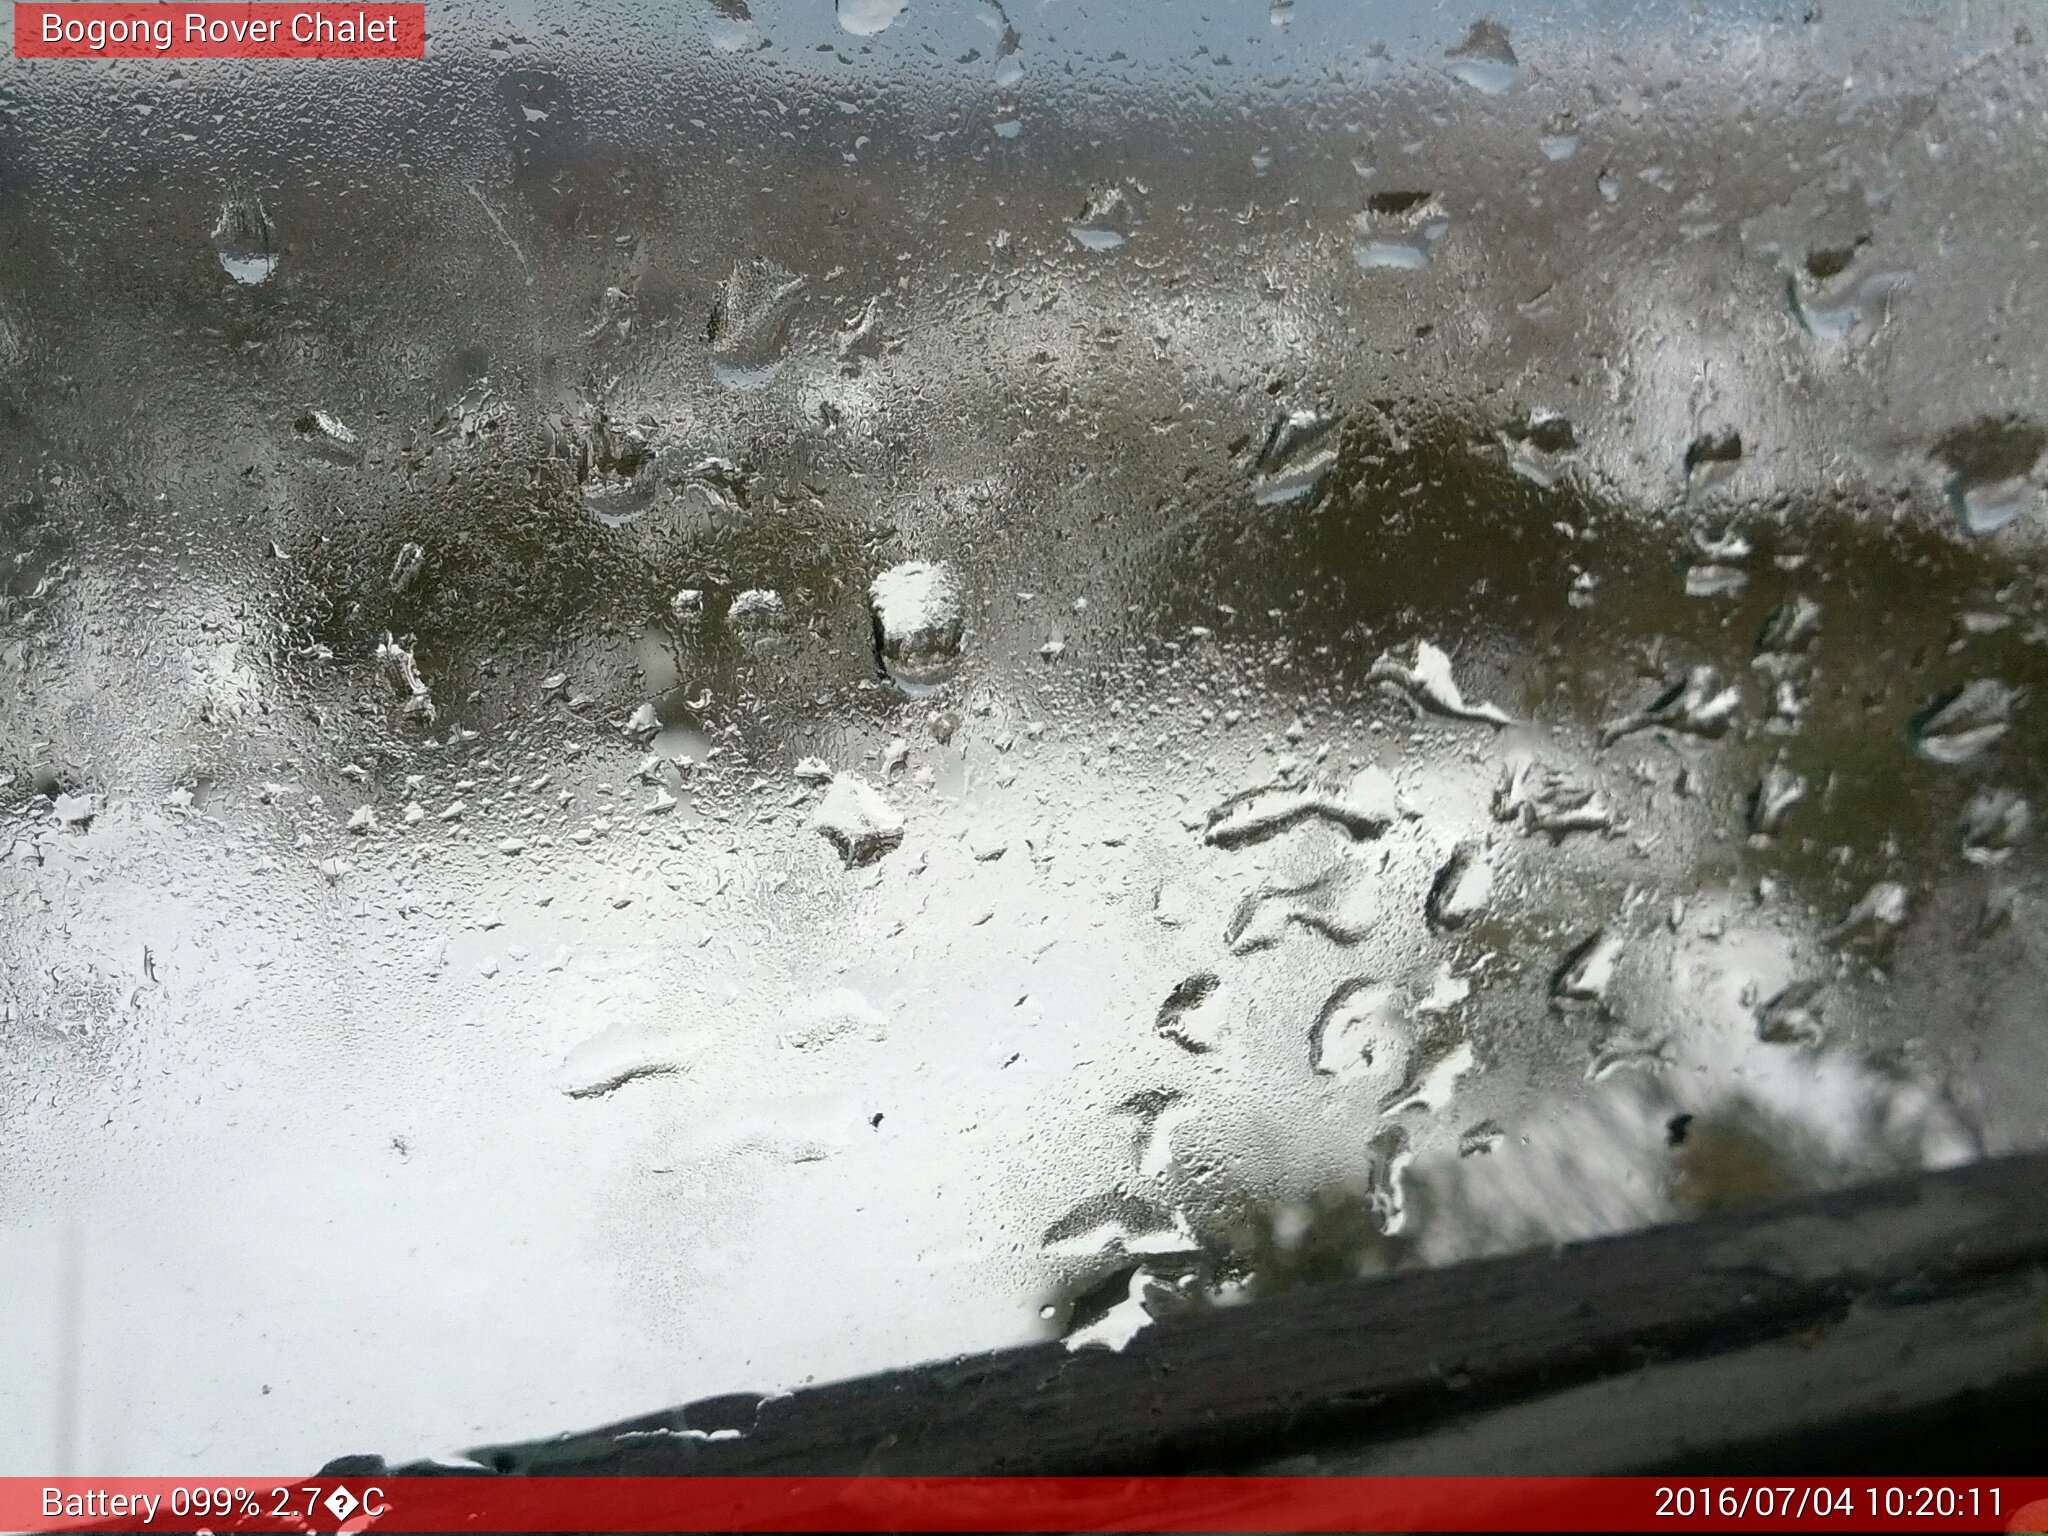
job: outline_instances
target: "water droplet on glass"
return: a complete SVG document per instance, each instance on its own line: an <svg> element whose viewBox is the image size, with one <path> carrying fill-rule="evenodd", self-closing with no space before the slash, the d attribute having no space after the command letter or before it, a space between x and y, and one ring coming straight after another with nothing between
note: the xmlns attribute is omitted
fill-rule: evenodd
<svg viewBox="0 0 2048 1536"><path fill-rule="evenodd" d="M1368 765L1339 788L1314 785L1303 788L1269 786L1240 793L1211 810L1203 840L1216 847L1234 848L1260 842L1312 818L1330 823L1357 839L1376 836L1401 814L1397 787L1384 769Z"/></svg>
<svg viewBox="0 0 2048 1536"><path fill-rule="evenodd" d="M1748 573L1740 567L1718 563L1706 562L1693 564L1688 568L1685 579L1685 590L1687 597L1706 598L1738 595L1747 586Z"/></svg>
<svg viewBox="0 0 2048 1536"><path fill-rule="evenodd" d="M906 819L877 790L853 774L835 774L812 818L812 826L835 845L847 866L852 867L874 863L902 842Z"/></svg>
<svg viewBox="0 0 2048 1536"><path fill-rule="evenodd" d="M748 472L730 458L710 454L699 459L683 472L683 478L697 495L723 513L736 514L751 504Z"/></svg>
<svg viewBox="0 0 2048 1536"><path fill-rule="evenodd" d="M1966 806L1962 818L1962 850L1964 858L1973 863L1988 866L2004 863L2025 837L2031 825L2031 806L2025 798L2010 789L1996 788L1974 795Z"/></svg>
<svg viewBox="0 0 2048 1536"><path fill-rule="evenodd" d="M613 421L601 406L589 405L547 426L550 455L567 468L586 510L607 526L622 526L635 520L651 506L659 490L655 451L642 424L622 425Z"/></svg>
<svg viewBox="0 0 2048 1536"><path fill-rule="evenodd" d="M1283 940L1291 926L1300 926L1340 945L1353 945L1369 935L1378 924L1381 908L1376 886L1376 866L1356 857L1339 860L1320 874L1302 883L1270 882L1241 900L1225 929L1225 942L1235 954L1246 954L1271 947Z"/></svg>
<svg viewBox="0 0 2048 1536"><path fill-rule="evenodd" d="M1093 191L1069 227L1069 233L1076 242L1092 251L1107 252L1123 246L1131 237L1144 212L1141 190L1133 183L1120 183Z"/></svg>
<svg viewBox="0 0 2048 1536"><path fill-rule="evenodd" d="M728 388L751 389L765 385L779 367L786 329L806 289L806 279L771 261L759 258L735 264L711 313L709 343L714 376Z"/></svg>
<svg viewBox="0 0 2048 1536"><path fill-rule="evenodd" d="M1768 1043L1811 1047L1820 1043L1824 1033L1819 999L1823 989L1821 983L1811 980L1794 981L1776 993L1758 1008L1755 1015L1755 1032L1758 1039Z"/></svg>
<svg viewBox="0 0 2048 1536"><path fill-rule="evenodd" d="M1682 460L1688 490L1697 493L1713 490L1730 479L1745 454L1740 432L1730 429L1705 432L1694 437L1688 445Z"/></svg>
<svg viewBox="0 0 2048 1536"><path fill-rule="evenodd" d="M1112 1279L1098 1304L1084 1308L1083 1301L1094 1300L1093 1296L1076 1302L1076 1323L1062 1338L1069 1351L1093 1346L1119 1352L1155 1320L1146 1300L1160 1284L1159 1278L1142 1265Z"/></svg>
<svg viewBox="0 0 2048 1536"><path fill-rule="evenodd" d="M486 378L471 383L456 399L437 407L431 422L432 435L437 439L468 447L502 436L508 412L506 403Z"/></svg>
<svg viewBox="0 0 2048 1536"><path fill-rule="evenodd" d="M233 197L223 203L211 236L216 255L223 269L239 285L260 285L275 273L279 260L275 230L260 200L253 197Z"/></svg>
<svg viewBox="0 0 2048 1536"><path fill-rule="evenodd" d="M411 588L424 570L426 559L424 548L416 542L408 541L401 545L395 556L387 582L390 592L403 593Z"/></svg>
<svg viewBox="0 0 2048 1536"><path fill-rule="evenodd" d="M1671 1063L1671 1033L1623 1024L1604 1037L1595 1048L1586 1073L1588 1081L1600 1082L1623 1071L1656 1072L1664 1069Z"/></svg>
<svg viewBox="0 0 2048 1536"><path fill-rule="evenodd" d="M2018 698L2017 691L1994 679L1974 679L1938 698L1914 720L1911 733L1916 750L1928 760L1949 765L1963 764L1978 756L2006 733Z"/></svg>
<svg viewBox="0 0 2048 1536"><path fill-rule="evenodd" d="M1439 967L1431 983L1430 990L1414 1003L1414 1012L1419 1016L1450 1014L1471 997L1474 990L1470 979L1454 974L1448 961Z"/></svg>
<svg viewBox="0 0 2048 1536"><path fill-rule="evenodd" d="M1512 758L1493 796L1492 810L1496 819L1505 822L1518 821L1525 831L1544 834L1560 839L1570 833L1608 830L1614 823L1614 810L1605 796L1593 787L1582 783L1563 771L1535 762L1524 754Z"/></svg>
<svg viewBox="0 0 2048 1536"><path fill-rule="evenodd" d="M1492 851L1485 843L1474 840L1462 843L1454 850L1436 875L1426 899L1426 916L1433 927L1446 930L1460 929L1485 911L1492 897L1495 874Z"/></svg>
<svg viewBox="0 0 2048 1536"><path fill-rule="evenodd" d="M1416 708L1448 717L1500 726L1512 724L1512 717L1492 703L1468 703L1452 674L1450 658L1443 649L1427 641L1418 641L1403 654L1399 649L1385 652L1376 660L1369 674L1369 681L1389 683L1401 690Z"/></svg>
<svg viewBox="0 0 2048 1536"><path fill-rule="evenodd" d="M790 623L787 608L779 593L771 589L747 589L736 594L727 610L726 621L729 628L744 637L767 637L785 630Z"/></svg>
<svg viewBox="0 0 2048 1536"><path fill-rule="evenodd" d="M1740 706L1741 694L1734 685L1722 686L1716 668L1704 665L1692 668L1682 680L1671 684L1644 709L1610 722L1602 731L1602 745L1610 745L1626 736L1642 730L1656 728L1703 736L1716 736L1725 730Z"/></svg>
<svg viewBox="0 0 2048 1536"><path fill-rule="evenodd" d="M1227 1021L1219 992L1220 980L1213 972L1201 972L1186 977L1175 985L1159 1008L1155 1020L1155 1029L1159 1034L1195 1054L1205 1054L1215 1049L1224 1031Z"/></svg>
<svg viewBox="0 0 2048 1536"><path fill-rule="evenodd" d="M1750 823L1753 831L1761 835L1773 835L1780 831L1791 810L1805 797L1808 787L1806 779L1775 761L1766 770L1752 794L1750 805Z"/></svg>
<svg viewBox="0 0 2048 1536"><path fill-rule="evenodd" d="M1738 565L1750 558L1754 552L1754 547L1748 538L1741 533L1732 531L1715 536L1703 531L1696 531L1693 541L1707 562Z"/></svg>
<svg viewBox="0 0 2048 1536"><path fill-rule="evenodd" d="M401 702L401 714L423 725L432 725L437 717L429 689L422 676L410 644L399 641L387 630L376 648L375 657L392 691Z"/></svg>
<svg viewBox="0 0 2048 1536"><path fill-rule="evenodd" d="M1875 331L1888 316L1891 295L1904 286L1909 277L1904 271L1873 268L1863 257L1865 241L1859 240L1848 245L1813 249L1786 279L1789 303L1799 324L1819 341L1836 342L1850 337L1853 333Z"/></svg>
<svg viewBox="0 0 2048 1536"><path fill-rule="evenodd" d="M53 815L58 825L67 829L84 830L102 810L103 799L99 794L60 792L53 799Z"/></svg>
<svg viewBox="0 0 2048 1536"><path fill-rule="evenodd" d="M593 322L582 334L584 340L597 343L628 342L635 333L639 304L638 297L630 288L609 284L600 297Z"/></svg>
<svg viewBox="0 0 2048 1536"><path fill-rule="evenodd" d="M672 1031L644 1021L619 1020L570 1049L557 1073L557 1086L570 1098L605 1098L634 1080L673 1074L685 1069L687 1062L684 1046Z"/></svg>
<svg viewBox="0 0 2048 1536"><path fill-rule="evenodd" d="M1476 1123L1461 1133L1458 1150L1461 1158L1491 1153L1505 1140L1505 1132L1496 1120L1485 1120Z"/></svg>
<svg viewBox="0 0 2048 1536"><path fill-rule="evenodd" d="M1354 217L1354 259L1361 269L1418 270L1426 265L1433 249L1448 231L1449 217L1429 191L1386 191L1372 194L1364 211Z"/></svg>
<svg viewBox="0 0 2048 1536"><path fill-rule="evenodd" d="M863 372L866 363L881 358L890 348L890 339L880 323L878 298L870 297L857 315L835 333L835 350L844 374L855 378Z"/></svg>
<svg viewBox="0 0 2048 1536"><path fill-rule="evenodd" d="M1254 478L1254 502L1261 507L1277 507L1315 499L1338 460L1339 448L1336 417L1309 408L1289 411L1274 424L1256 460Z"/></svg>
<svg viewBox="0 0 2048 1536"><path fill-rule="evenodd" d="M299 445L315 456L336 464L350 466L360 464L364 456L363 446L353 431L335 415L320 409L310 409L293 421L293 435Z"/></svg>
<svg viewBox="0 0 2048 1536"><path fill-rule="evenodd" d="M1547 160L1558 162L1575 158L1579 148L1579 135L1576 121L1568 112L1552 117L1538 145Z"/></svg>
<svg viewBox="0 0 2048 1536"><path fill-rule="evenodd" d="M1829 933L1829 937L1840 939L1869 939L1885 944L1910 916L1911 900L1908 888L1895 880L1875 883L1853 906Z"/></svg>
<svg viewBox="0 0 2048 1536"><path fill-rule="evenodd" d="M2029 420L2010 418L1982 418L1950 432L1935 446L1934 457L1948 471L1943 487L1958 522L1971 534L1988 534L2003 528L2034 507L2040 492L2031 475L2048 443L2048 432Z"/></svg>
<svg viewBox="0 0 2048 1536"><path fill-rule="evenodd" d="M1462 41L1446 51L1449 70L1455 78L1487 95L1499 94L1509 89L1519 79L1520 65L1505 29L1492 20L1483 19L1473 23Z"/></svg>
<svg viewBox="0 0 2048 1536"><path fill-rule="evenodd" d="M1343 982L1325 1001L1309 1033L1309 1057L1312 1070L1319 1075L1353 1078L1369 1076L1380 1081L1384 1092L1391 1093L1406 1078L1411 1042L1397 989L1362 979Z"/></svg>
<svg viewBox="0 0 2048 1536"><path fill-rule="evenodd" d="M1087 1198L1050 1225L1040 1238L1047 1252L1063 1257L1094 1260L1145 1257L1193 1256L1200 1246L1180 1209L1166 1210L1152 1200L1136 1194L1122 1191ZM1123 1102L1118 1110L1137 1115L1141 1122L1155 1120L1179 1099L1177 1094L1146 1090ZM1085 1302L1076 1301L1074 1312L1078 1317L1089 1310Z"/></svg>
<svg viewBox="0 0 2048 1536"><path fill-rule="evenodd" d="M965 840L971 856L976 862L985 863L999 862L1009 852L1010 842L1009 835L998 827L982 824L969 828L965 835Z"/></svg>
<svg viewBox="0 0 2048 1536"><path fill-rule="evenodd" d="M653 701L641 702L621 725L621 730L630 738L644 745L661 731L662 724Z"/></svg>
<svg viewBox="0 0 2048 1536"><path fill-rule="evenodd" d="M1790 652L1805 646L1819 634L1823 611L1817 601L1796 593L1774 610L1760 634L1758 648L1762 652Z"/></svg>
<svg viewBox="0 0 2048 1536"><path fill-rule="evenodd" d="M1986 890L1971 939L1978 941L1994 936L2009 926L2013 920L2016 892L2010 885L2000 884Z"/></svg>
<svg viewBox="0 0 2048 1536"><path fill-rule="evenodd" d="M836 988L806 1000L793 1011L780 1036L784 1045L799 1051L812 1051L847 1040L884 1041L887 1036L887 1018L858 992L848 988Z"/></svg>
<svg viewBox="0 0 2048 1536"><path fill-rule="evenodd" d="M1561 477L1569 457L1577 448L1576 430L1570 420L1559 411L1537 410L1531 412L1523 423L1502 433L1500 440L1506 452L1508 465L1518 475L1543 488L1553 487Z"/></svg>
<svg viewBox="0 0 2048 1536"><path fill-rule="evenodd" d="M1603 929L1584 941L1571 952L1553 980L1553 996L1560 1001L1604 1003L1625 949L1623 938Z"/></svg>
<svg viewBox="0 0 2048 1536"><path fill-rule="evenodd" d="M706 37L712 47L723 54L755 50L764 46L759 30L755 25L749 9L743 0L711 0L716 14L707 18Z"/></svg>
<svg viewBox="0 0 2048 1536"><path fill-rule="evenodd" d="M1418 1050L1412 1054L1408 1079L1388 1098L1387 1112L1394 1115L1411 1114L1433 1115L1443 1110L1452 1101L1458 1081L1475 1067L1477 1059L1469 1040L1439 1039L1432 1048Z"/></svg>
<svg viewBox="0 0 2048 1536"><path fill-rule="evenodd" d="M885 674L911 694L931 688L953 672L961 656L964 638L964 606L957 582L947 565L912 560L892 567L875 577L869 588L869 605L877 659Z"/></svg>
<svg viewBox="0 0 2048 1536"><path fill-rule="evenodd" d="M907 8L908 0L837 0L836 13L839 26L852 35L864 37L878 35L892 25Z"/></svg>

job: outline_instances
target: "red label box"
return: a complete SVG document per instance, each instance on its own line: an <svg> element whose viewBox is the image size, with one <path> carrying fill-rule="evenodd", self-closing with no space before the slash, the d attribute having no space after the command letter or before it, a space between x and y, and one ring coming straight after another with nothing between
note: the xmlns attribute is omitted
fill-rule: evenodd
<svg viewBox="0 0 2048 1536"><path fill-rule="evenodd" d="M425 4L359 0L348 3L179 3L175 0L146 0L142 3L19 3L14 4L14 56L23 59L156 59L169 61L208 58L271 59L422 59L425 51Z"/></svg>

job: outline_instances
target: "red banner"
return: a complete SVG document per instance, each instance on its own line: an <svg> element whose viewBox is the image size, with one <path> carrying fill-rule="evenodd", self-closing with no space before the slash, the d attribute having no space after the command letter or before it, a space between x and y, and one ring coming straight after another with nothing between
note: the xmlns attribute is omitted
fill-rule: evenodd
<svg viewBox="0 0 2048 1536"><path fill-rule="evenodd" d="M320 1479L0 1479L0 1529L12 1532L701 1532L1088 1532L1945 1531L2048 1531L2048 1478L1347 1478L1343 1477L1037 1478L573 1478L364 1476Z"/></svg>
<svg viewBox="0 0 2048 1536"><path fill-rule="evenodd" d="M14 4L14 54L19 59L156 59L168 61L207 58L284 59L419 59L425 57L425 4L362 0L358 3L177 3L173 0L145 0L141 3L21 3Z"/></svg>

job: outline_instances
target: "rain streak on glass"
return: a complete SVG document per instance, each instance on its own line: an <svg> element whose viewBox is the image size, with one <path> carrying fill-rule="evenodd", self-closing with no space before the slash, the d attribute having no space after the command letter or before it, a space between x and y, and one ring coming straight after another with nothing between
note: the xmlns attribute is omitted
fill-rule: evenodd
<svg viewBox="0 0 2048 1536"><path fill-rule="evenodd" d="M278 269L279 257L276 231L259 198L238 195L221 204L212 232L213 245L222 269L238 284L254 286L266 282Z"/></svg>

